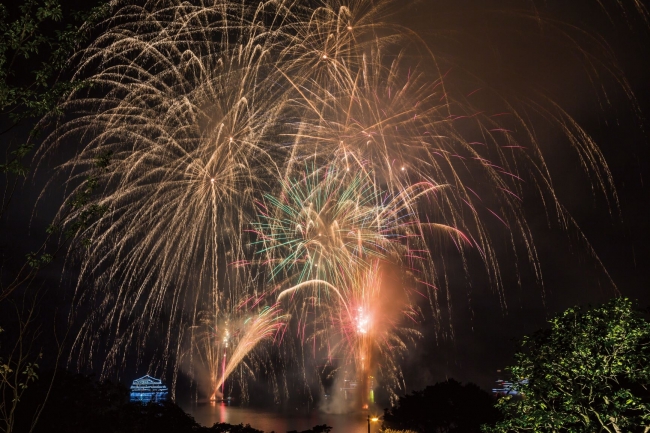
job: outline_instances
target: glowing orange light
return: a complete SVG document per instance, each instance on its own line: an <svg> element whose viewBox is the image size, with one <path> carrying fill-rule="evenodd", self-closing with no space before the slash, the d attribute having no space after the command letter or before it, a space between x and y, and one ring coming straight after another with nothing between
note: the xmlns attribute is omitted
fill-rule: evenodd
<svg viewBox="0 0 650 433"><path fill-rule="evenodd" d="M359 307L358 310L357 321L356 319L357 325L357 332L361 334L366 334L368 331L369 323L369 319L365 313L364 312L362 307Z"/></svg>

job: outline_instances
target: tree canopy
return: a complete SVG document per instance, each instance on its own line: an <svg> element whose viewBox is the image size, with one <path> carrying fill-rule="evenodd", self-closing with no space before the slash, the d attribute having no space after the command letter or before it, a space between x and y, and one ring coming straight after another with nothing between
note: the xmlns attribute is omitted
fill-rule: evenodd
<svg viewBox="0 0 650 433"><path fill-rule="evenodd" d="M497 422L499 412L493 407L494 401L491 395L476 385L469 383L464 385L452 378L408 395L400 397L397 407L385 410L384 423L389 428L427 433L472 433L479 432L481 424Z"/></svg>
<svg viewBox="0 0 650 433"><path fill-rule="evenodd" d="M484 427L486 433L497 433L531 431L536 432L611 432L650 432L650 324L643 313L635 308L629 299L617 298L602 306L590 309L570 308L550 321L551 327L524 338L516 355L514 364L510 369L515 388L524 398L505 397L497 405L505 418L493 427Z"/></svg>

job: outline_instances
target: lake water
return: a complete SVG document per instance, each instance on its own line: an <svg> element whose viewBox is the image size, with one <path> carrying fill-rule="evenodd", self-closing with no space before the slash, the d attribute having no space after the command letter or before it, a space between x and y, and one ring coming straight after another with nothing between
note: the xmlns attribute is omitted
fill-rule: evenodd
<svg viewBox="0 0 650 433"><path fill-rule="evenodd" d="M326 424L333 427L331 433L367 433L367 413L359 413L339 415L335 414L326 414L315 410L308 413L297 413L278 412L238 406L228 406L222 403L206 403L183 407L185 411L191 414L199 424L209 427L218 422L222 422L235 425L242 423L266 432L285 433L291 430L301 431L309 429L316 425ZM371 433L379 432L379 423L371 423Z"/></svg>

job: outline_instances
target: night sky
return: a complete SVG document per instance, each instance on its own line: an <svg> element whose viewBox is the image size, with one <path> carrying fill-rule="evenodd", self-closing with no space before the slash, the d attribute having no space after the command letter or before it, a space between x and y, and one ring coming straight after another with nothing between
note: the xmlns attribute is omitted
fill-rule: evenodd
<svg viewBox="0 0 650 433"><path fill-rule="evenodd" d="M412 371L417 379L409 381L411 388L452 377L464 381L473 381L488 389L496 378L497 372L510 362L517 339L544 326L549 317L571 306L601 303L618 293L638 300L641 306L650 306L648 198L649 155L646 119L650 108L650 38L642 20L635 14L624 15L609 1L609 16L593 1L550 2L466 1L420 1L398 18L418 30L449 67L448 79L470 70L482 79L486 87L521 103L544 96L558 102L590 133L603 153L612 172L620 202L618 206L607 203L603 194L592 189L593 183L581 168L565 137L550 125L541 121L538 128L559 199L575 219L592 249L580 240L576 230L564 231L552 217L547 219L532 193L524 204L539 252L544 281L542 289L525 271L521 288L515 279L506 277L504 293L505 309L492 288L479 278L473 282L471 289L461 288L454 300L453 318L454 338L423 346ZM585 67L585 57L576 51L558 29L575 40L596 58L603 54L602 47L608 46L637 99L642 115L635 114L634 105L610 76L601 72L595 83L590 81L591 69ZM587 38L572 29L574 25L586 30ZM610 103L603 102L602 83Z"/></svg>
<svg viewBox="0 0 650 433"><path fill-rule="evenodd" d="M536 282L529 267L519 269L520 284L512 266L503 265L504 288L500 293L490 285L479 262L468 275L452 271L449 278L452 312L441 332L425 319L423 338L404 365L407 392L451 377L463 381L472 381L487 389L512 359L516 339L544 326L546 320L569 306L601 303L618 294L637 299L642 307L650 306L650 258L648 214L650 171L649 166L650 96L650 28L626 1L628 9L622 13L615 1L606 2L609 15L593 0L504 1L498 0L423 0L396 10L393 20L417 31L440 60L441 70L467 92L480 87L489 95L498 94L522 110L545 97L556 102L581 124L597 143L612 170L619 204L593 186L593 181L580 167L575 153L560 130L529 109L560 201L569 211L589 243L584 242L576 228L562 229L552 214L548 219L533 192L524 198L524 208L538 249L544 281L543 286ZM31 212L49 174L46 166L27 180L2 221L1 245L5 267L10 267L38 244L61 199L53 189L42 198L36 212ZM42 272L38 283L51 287L43 316L65 318L70 305L70 287L75 271L70 268L62 280L60 265L55 265ZM631 101L617 79L625 79L637 99ZM507 110L503 103L489 101L489 111ZM127 371L121 376L127 381L137 377L139 372ZM620 69L609 73L606 69L613 59ZM585 50L581 53L569 42L569 37ZM496 248L507 250L497 239Z"/></svg>

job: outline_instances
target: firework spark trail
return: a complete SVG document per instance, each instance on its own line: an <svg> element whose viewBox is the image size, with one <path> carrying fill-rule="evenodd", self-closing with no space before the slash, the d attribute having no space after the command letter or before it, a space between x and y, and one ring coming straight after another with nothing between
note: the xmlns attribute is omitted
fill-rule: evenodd
<svg viewBox="0 0 650 433"><path fill-rule="evenodd" d="M373 352L382 368L378 369L384 385L389 392L400 385L401 372L397 361L403 354L408 342L420 335L415 329L402 324L409 309L413 278L397 270L405 265L406 258L414 258L414 247L423 256L408 264L427 271L431 265L425 239L412 229L417 222L411 212L418 200L438 191L442 187L425 182L410 186L394 197L376 190L371 172L353 174L343 167L332 164L315 171L308 170L293 183L284 183L280 198L267 195L267 204L259 207L266 212L256 225L262 247L257 251L268 256L263 262L275 265L270 278L281 282L298 283L278 293L278 299L305 325L311 316L317 330L314 338L321 347L328 347L328 359L342 354L345 359L339 369L353 371L363 389L360 407L368 405L369 375L374 372ZM382 291L379 273L380 263L392 264L396 274L403 274L403 293ZM471 243L459 230L440 224L428 224L433 227ZM371 313L375 317L392 318L370 327ZM392 312L383 307L382 296L393 301ZM362 325L358 314L365 316ZM400 306L399 299L405 300Z"/></svg>
<svg viewBox="0 0 650 433"><path fill-rule="evenodd" d="M291 102L302 106L300 122L292 135L295 141L293 160L300 161L313 155L317 162L322 164L331 159L342 161L350 170L370 170L374 183L395 194L409 188L413 182L427 181L433 184L446 184L452 192L438 195L434 206L442 221L465 232L473 233L474 242L485 254L486 269L498 285L499 279L489 232L485 227L483 214L492 210L482 205L481 198L472 194L468 178L480 178L492 186L491 198L496 200L501 213L500 218L516 221L524 221L518 196L513 191L521 192L521 186L512 179L521 179L523 166L514 158L506 154L501 144L500 132L494 120L477 114L471 116L476 133L482 136L486 149L478 148L464 136L458 126L458 117L450 116L450 111L468 112L472 110L458 101L451 101L442 84L443 76L431 81L428 75L415 69L406 71L404 55L385 59L378 50L361 57L360 63L348 71L356 74L329 84L326 89L316 89ZM533 265L538 261L534 243L523 229L518 233L529 247L525 252ZM422 222L431 211L431 205L411 209ZM497 154L499 165L482 155ZM440 104L441 93L447 102ZM471 212L466 212L465 203L469 205Z"/></svg>
<svg viewBox="0 0 650 433"><path fill-rule="evenodd" d="M220 375L219 366L222 359L222 353L225 358L230 342L230 322L228 319L220 320L219 316L213 312L201 312L199 316L201 324L191 328L193 344L192 345L192 352L207 371L207 375L210 381L208 394L214 394L217 389L217 380Z"/></svg>
<svg viewBox="0 0 650 433"><path fill-rule="evenodd" d="M287 316L282 314L282 311L277 304L263 309L255 316L246 319L244 322L233 351L219 378L216 383L215 392L221 387L222 391L224 382L230 375L241 363L244 358L263 340L274 337L277 333L285 324ZM213 394L212 396L213 400L217 396Z"/></svg>
<svg viewBox="0 0 650 433"><path fill-rule="evenodd" d="M369 177L364 175L353 175L334 166L329 167L306 174L293 183L284 182L281 198L266 195L268 203L264 205L264 209L272 209L271 213L262 214L260 222L253 224L262 239L254 243L262 245L256 252L267 255L266 263L276 263L271 275L274 280L280 273L290 278L299 274L297 282L318 278L340 286L348 274L353 274L357 268L367 266L367 257L383 257L391 247L385 228L377 207L381 199Z"/></svg>
<svg viewBox="0 0 650 433"><path fill-rule="evenodd" d="M299 283L313 279L330 282L333 286L344 287L376 259L400 261L416 250L426 256L422 262L423 273L431 264L425 239L420 230L425 226L443 231L464 240L471 245L471 241L459 230L441 223L423 223L418 220L414 210L419 200L443 190L445 186L423 182L409 186L394 197L390 194L378 191L371 173L352 173L335 163L313 171L306 171L293 182L284 182L280 197L266 195L267 204L259 205L262 212L259 222L254 223L259 240L252 245L258 244L257 253L265 255L264 263L274 265L270 279Z"/></svg>
<svg viewBox="0 0 650 433"><path fill-rule="evenodd" d="M77 114L59 130L61 141L81 137L83 145L75 158L61 168L71 172L71 185L82 179L99 155L110 155L111 169L93 179L105 189L99 204L108 206L108 214L85 230L84 237L93 240L94 254L83 263L79 283L95 278L97 287L119 283L105 305L101 327L108 330L116 341L137 339L141 348L165 308L170 316L166 339L170 343L178 319L187 311L198 311L205 303L225 308L240 297L236 287L247 287L250 281L243 268L233 272L218 265L225 259L232 262L243 256L244 246L236 234L243 231L245 206L255 188L273 170L272 147L263 142L282 105L273 83L264 83L264 36L254 23L236 23L234 29L246 37L247 44L232 44L229 17L251 15L233 3L211 8L185 5L153 8L124 7L112 18L108 31L83 53L78 74L93 71L89 82L103 91L100 99L89 89L73 95L61 108ZM77 340L80 353L85 351L94 331L86 329ZM83 183L69 193L71 197L87 186ZM222 39L213 45L207 41L216 34ZM119 365L122 360L116 359L106 365ZM120 352L110 349L111 357ZM133 23L131 16L141 17Z"/></svg>
<svg viewBox="0 0 650 433"><path fill-rule="evenodd" d="M478 253L492 285L502 297L501 270L490 221L499 221L507 232L516 268L521 254L529 261L538 280L542 280L536 249L521 204L526 182L538 191L545 208L555 209L559 220L569 227L572 221L558 201L544 158L528 118L510 105L508 120L470 104L476 92L456 89L430 48L414 32L389 22L393 1L337 0L318 2L316 8L287 0L257 3L226 0L212 3L151 0L141 6L113 4L115 14L100 26L103 33L75 59L75 79L87 79L91 86L76 91L59 107L66 115L38 153L42 161L64 143L79 142L76 156L60 168L68 183L68 203L91 184L100 186L93 202L108 209L105 215L85 227L81 236L94 246L82 260L75 303L89 302L95 308L76 338L73 354L104 357L103 372L125 364L128 350L142 351L151 336L165 340L162 370L179 355L172 348L184 347L184 327L190 327L191 346L213 345L198 355L209 366L211 379L228 377L256 344L268 338L285 318L273 302L288 302L292 320L305 325L307 307L289 302L293 296L311 299L320 312L312 318L322 347L353 347L355 311L369 312L375 303L366 286L388 270L403 277L404 290L389 294L405 300L398 313L372 340L387 382L396 387L397 356L418 333L402 322L417 322L422 310L411 294L428 300L437 329L444 329L442 308L451 309L445 258L452 249L469 275L469 254ZM596 144L558 105L548 101L534 108L564 131L599 189L611 191L611 176ZM214 315L213 332L226 317L232 323L258 313L242 336L228 347L213 335L201 340L201 310ZM109 169L96 173L96 158L110 158ZM81 209L59 223L70 226L80 217ZM242 299L257 299L248 309L238 309Z"/></svg>
<svg viewBox="0 0 650 433"><path fill-rule="evenodd" d="M277 332L281 330L288 320L288 316L282 313L278 305L260 308L255 314L254 308L246 308L246 303L242 302L235 308L233 313L224 313L223 309L219 309L216 314L212 311L204 311L199 313L200 325L192 327L192 347L189 351L195 356L196 362L200 362L208 374L199 376L202 381L207 376L210 381L208 394L212 400L224 396L225 382L239 366L244 370L255 370L258 360L254 351L262 341L275 338Z"/></svg>
<svg viewBox="0 0 650 433"><path fill-rule="evenodd" d="M358 396L359 407L367 407L372 389L369 382L371 376L381 379L381 385L393 401L397 396L395 390L402 387L403 376L399 361L406 356L409 346L423 335L414 327L421 317L421 313L412 309L411 293L381 281L381 260L375 260L365 271L361 271L344 287L338 288L322 280L309 280L281 292L278 298L281 303L308 305L315 315L314 323L315 331L310 337L319 348L325 351L324 356L329 359L339 359L336 369L341 375L354 377L361 391ZM326 291L332 291L336 296L325 296ZM315 302L302 302L311 299Z"/></svg>

